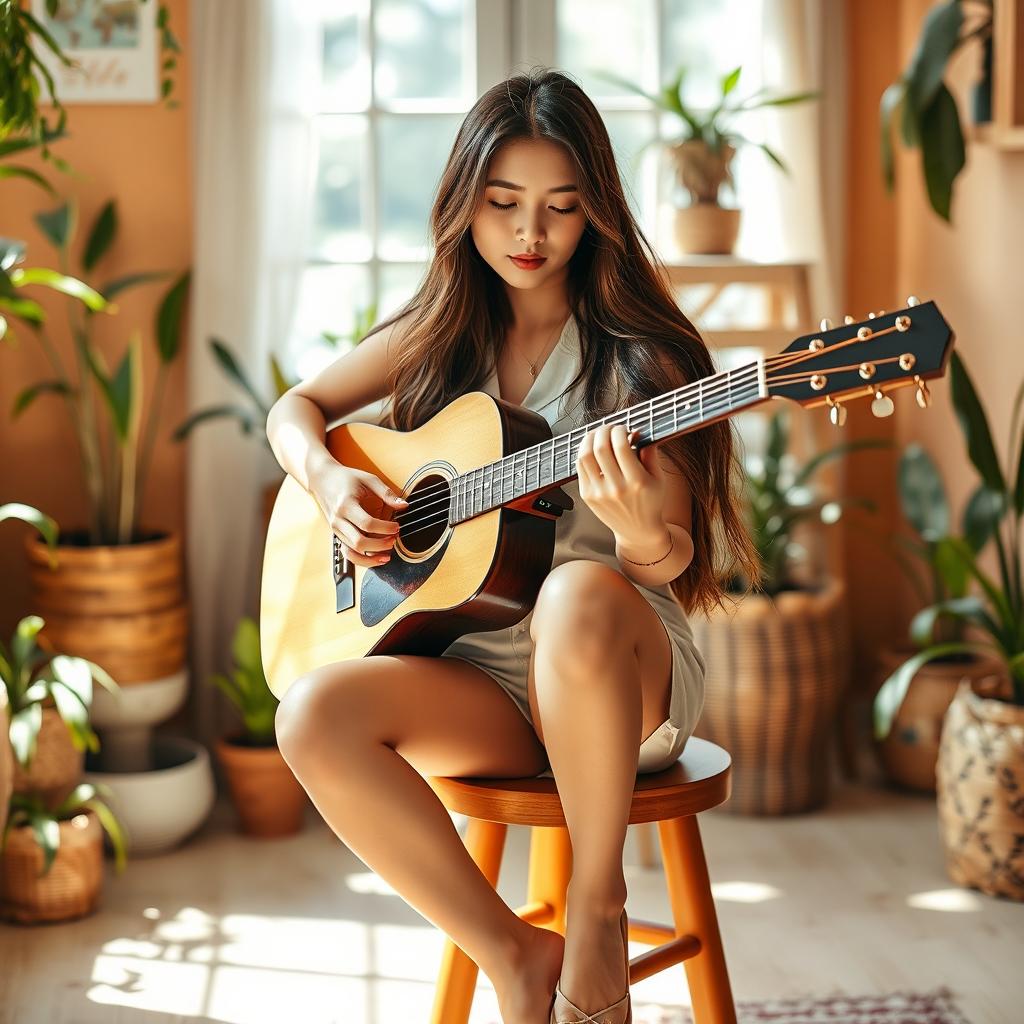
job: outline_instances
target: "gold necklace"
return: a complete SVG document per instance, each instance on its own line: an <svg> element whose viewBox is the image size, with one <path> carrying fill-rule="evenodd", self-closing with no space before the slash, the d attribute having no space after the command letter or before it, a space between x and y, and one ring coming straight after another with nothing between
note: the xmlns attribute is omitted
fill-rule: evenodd
<svg viewBox="0 0 1024 1024"><path fill-rule="evenodd" d="M537 373L537 363L530 361L514 344L510 344L510 346L518 354L527 361L530 367L530 371L532 379L536 379ZM561 334L564 324L557 329L555 337L557 338ZM551 343L550 338L548 344L549 346Z"/></svg>

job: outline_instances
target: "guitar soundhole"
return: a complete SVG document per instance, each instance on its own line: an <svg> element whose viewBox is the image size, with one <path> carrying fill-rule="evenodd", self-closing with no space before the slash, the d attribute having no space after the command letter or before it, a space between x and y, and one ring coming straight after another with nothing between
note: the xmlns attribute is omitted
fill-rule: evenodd
<svg viewBox="0 0 1024 1024"><path fill-rule="evenodd" d="M418 556L432 549L445 534L448 526L448 512L450 505L450 484L447 478L439 474L430 474L418 481L410 493L405 494L410 506L398 518L400 525L399 545L411 556Z"/></svg>

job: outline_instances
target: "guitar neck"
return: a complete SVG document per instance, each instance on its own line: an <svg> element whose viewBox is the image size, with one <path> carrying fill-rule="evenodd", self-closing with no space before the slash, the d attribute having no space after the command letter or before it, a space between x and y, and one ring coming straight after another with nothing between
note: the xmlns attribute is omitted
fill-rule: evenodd
<svg viewBox="0 0 1024 1024"><path fill-rule="evenodd" d="M452 482L450 522L454 524L499 507L538 494L576 478L576 458L585 435L603 423L623 423L628 431L639 431L632 444L637 450L651 444L668 440L728 417L768 398L763 357L751 363L713 375L611 414L601 419L461 474Z"/></svg>

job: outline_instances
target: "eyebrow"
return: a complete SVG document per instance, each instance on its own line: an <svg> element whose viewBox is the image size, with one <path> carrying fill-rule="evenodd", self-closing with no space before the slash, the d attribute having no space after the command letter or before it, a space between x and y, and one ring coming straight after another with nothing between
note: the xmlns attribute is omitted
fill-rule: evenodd
<svg viewBox="0 0 1024 1024"><path fill-rule="evenodd" d="M525 187L502 179L490 179L485 184L489 186L497 186L519 191L525 191ZM578 191L577 187L573 184L567 184L550 189L548 193L560 193L565 192Z"/></svg>

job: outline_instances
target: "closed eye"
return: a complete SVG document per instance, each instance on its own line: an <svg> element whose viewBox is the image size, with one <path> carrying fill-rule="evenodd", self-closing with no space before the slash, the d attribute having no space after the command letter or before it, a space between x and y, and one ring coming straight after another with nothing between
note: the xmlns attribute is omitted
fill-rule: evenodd
<svg viewBox="0 0 1024 1024"><path fill-rule="evenodd" d="M550 207L554 212L561 214L570 214L574 212L578 209L578 203L569 208ZM499 209L506 210L511 208L517 204L514 203L502 204L492 200L488 200L491 205Z"/></svg>

